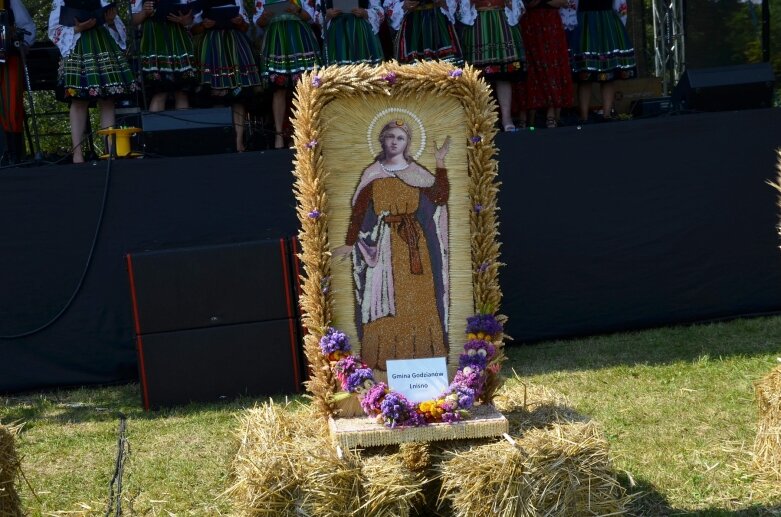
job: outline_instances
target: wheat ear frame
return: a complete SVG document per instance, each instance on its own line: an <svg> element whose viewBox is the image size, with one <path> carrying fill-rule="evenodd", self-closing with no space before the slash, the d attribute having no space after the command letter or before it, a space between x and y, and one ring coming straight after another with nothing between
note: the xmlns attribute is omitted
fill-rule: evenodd
<svg viewBox="0 0 781 517"><path fill-rule="evenodd" d="M300 223L299 237L301 248L299 259L303 267L300 302L303 324L307 330L304 339L304 350L310 369L310 377L306 384L319 414L325 418L335 415L333 395L339 389L329 364L320 351L318 342L332 322L333 302L330 288L331 243L327 232L329 207L325 184L328 175L318 141L325 129L321 114L327 104L342 97L385 95L401 98L424 95L448 96L458 101L464 110L468 126L467 156L469 180L471 252L474 303L479 312L495 314L499 310L502 296L498 281L500 247L497 216L498 170L494 140L496 133L496 105L488 85L473 67L456 68L449 64L440 62L423 62L413 65L401 65L395 62L387 62L375 67L365 65L333 66L304 73L296 89L294 101L294 191L297 201L297 213ZM500 383L498 377L487 384L483 400L489 403Z"/></svg>

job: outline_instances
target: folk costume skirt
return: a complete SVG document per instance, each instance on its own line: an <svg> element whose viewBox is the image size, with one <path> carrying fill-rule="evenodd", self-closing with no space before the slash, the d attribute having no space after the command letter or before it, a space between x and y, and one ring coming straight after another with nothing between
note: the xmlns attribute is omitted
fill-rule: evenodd
<svg viewBox="0 0 781 517"><path fill-rule="evenodd" d="M58 73L58 86L61 90L61 98L67 101L74 99L86 100L114 98L125 96L137 90L138 86L124 54L104 25L82 32L71 53L62 59Z"/></svg>
<svg viewBox="0 0 781 517"><path fill-rule="evenodd" d="M22 133L23 129L24 114L23 105L23 92L24 88L23 79L23 71L20 55L10 54L6 54L6 63L0 63L0 126L4 132Z"/></svg>
<svg viewBox="0 0 781 517"><path fill-rule="evenodd" d="M582 9L580 5L577 15L578 24L571 36L572 72L575 80L581 82L597 81L604 82L635 77L637 72L636 67L635 52L625 27L618 15L612 8L596 10Z"/></svg>
<svg viewBox="0 0 781 517"><path fill-rule="evenodd" d="M481 70L487 80L496 80L519 81L524 76L525 63L524 48L519 28L508 24L504 9L477 10L477 17L473 25L467 25L463 26L461 41L464 53L464 60L468 63Z"/></svg>
<svg viewBox="0 0 781 517"><path fill-rule="evenodd" d="M296 16L291 14L275 15L266 28L261 47L261 67L263 79L270 89L292 89L303 72L311 70L320 64L320 50L318 42L309 25Z"/></svg>
<svg viewBox="0 0 781 517"><path fill-rule="evenodd" d="M559 108L572 106L574 98L572 75L570 67L567 40L558 10L540 7L530 9L520 18L521 31L525 46L527 62L527 73L526 80L518 85L518 93L514 92L514 102L518 102L518 109L527 110L545 108Z"/></svg>
<svg viewBox="0 0 781 517"><path fill-rule="evenodd" d="M395 48L395 57L401 63L410 63L416 61L437 60L447 61L460 66L463 62L463 55L460 43L453 25L438 7L429 4L423 7L412 10L405 14L396 37Z"/></svg>
<svg viewBox="0 0 781 517"><path fill-rule="evenodd" d="M197 41L196 51L200 76L199 83L202 87L209 89L214 93L219 93L236 97L246 94L251 94L254 87L261 84L259 69L254 57L250 41L243 32L233 29L211 29L204 32L201 39Z"/></svg>
<svg viewBox="0 0 781 517"><path fill-rule="evenodd" d="M194 47L192 39L188 31L180 24L149 19L143 23L140 50L141 69L143 74L144 86L155 92L187 90L193 87L197 82L197 68L194 53Z"/></svg>
<svg viewBox="0 0 781 517"><path fill-rule="evenodd" d="M383 60L383 51L379 37L373 32L371 24L366 20L349 13L343 13L331 20L324 32L323 64L327 65L336 64L353 64L357 63L378 64Z"/></svg>

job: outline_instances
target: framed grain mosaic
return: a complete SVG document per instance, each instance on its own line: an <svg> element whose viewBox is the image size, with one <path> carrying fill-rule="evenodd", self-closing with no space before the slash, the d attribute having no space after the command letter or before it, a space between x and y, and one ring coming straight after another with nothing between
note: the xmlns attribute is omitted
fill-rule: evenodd
<svg viewBox="0 0 781 517"><path fill-rule="evenodd" d="M497 314L502 297L498 283L499 243L497 239L496 198L498 187L495 139L496 108L488 86L472 67L457 69L446 63L426 62L413 65L397 65L330 67L304 74L297 88L294 103L295 186L303 273L300 303L306 329L305 352L312 371L308 385L319 413L326 417L347 417L364 412L389 427L411 428L466 420L472 404L489 403L500 383L500 370L503 359L503 316ZM414 405L404 400L385 385L386 360L446 356L451 385L439 398Z"/></svg>

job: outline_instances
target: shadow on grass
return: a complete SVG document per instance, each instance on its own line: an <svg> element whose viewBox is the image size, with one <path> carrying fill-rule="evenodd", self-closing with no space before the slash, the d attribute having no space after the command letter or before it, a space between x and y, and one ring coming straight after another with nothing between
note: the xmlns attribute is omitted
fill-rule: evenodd
<svg viewBox="0 0 781 517"><path fill-rule="evenodd" d="M670 327L574 339L543 342L525 345L511 343L507 350L509 360L507 365L526 375L567 370L571 371L588 370L625 365L661 365L679 362L690 362L710 358L747 357L768 355L773 356L778 353L778 344L781 340L781 317L743 318L725 322Z"/></svg>
<svg viewBox="0 0 781 517"><path fill-rule="evenodd" d="M647 481L635 479L634 486L630 486L630 482L626 475L619 476L621 483L628 492L635 495L628 509L630 515L642 517L686 517L690 516L707 517L745 517L776 516L781 515L781 504L769 506L758 505L739 509L717 508L706 508L694 511L674 508L665 497L654 485Z"/></svg>
<svg viewBox="0 0 781 517"><path fill-rule="evenodd" d="M86 423L109 422L117 420L121 414L132 420L149 420L184 417L206 413L230 413L239 411L267 401L271 399L278 403L283 403L287 400L304 400L302 396L240 397L209 403L194 403L152 411L145 411L142 406L140 388L137 383L116 386L93 388L81 388L67 389L0 398L0 423L24 422L25 426L23 431L41 425L73 423Z"/></svg>

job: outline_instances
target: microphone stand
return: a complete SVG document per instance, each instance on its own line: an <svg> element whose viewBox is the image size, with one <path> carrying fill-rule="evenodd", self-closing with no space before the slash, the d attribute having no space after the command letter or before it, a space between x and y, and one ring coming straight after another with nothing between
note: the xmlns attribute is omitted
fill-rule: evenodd
<svg viewBox="0 0 781 517"><path fill-rule="evenodd" d="M43 155L40 146L39 131L37 117L29 72L26 55L27 50L23 42L25 35L30 35L30 32L20 27L15 27L16 39L14 44L19 50L24 74L26 89L28 100L30 106L33 129L33 152L35 164L40 165L43 161Z"/></svg>

